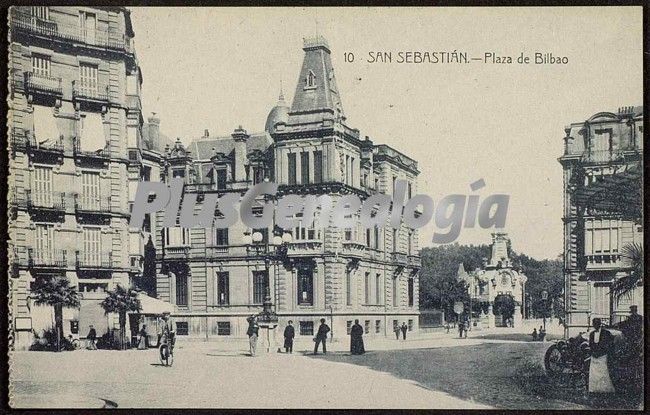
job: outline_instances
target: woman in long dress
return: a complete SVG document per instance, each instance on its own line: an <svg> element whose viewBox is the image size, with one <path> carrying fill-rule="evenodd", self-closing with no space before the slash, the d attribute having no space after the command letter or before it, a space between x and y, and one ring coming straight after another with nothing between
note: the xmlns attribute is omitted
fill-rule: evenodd
<svg viewBox="0 0 650 415"><path fill-rule="evenodd" d="M589 371L588 391L591 393L613 393L615 390L609 374L608 365L607 361L613 345L613 335L606 329L602 328L602 322L600 318L594 318L592 322L594 329L589 336L589 341L591 352L591 357Z"/></svg>
<svg viewBox="0 0 650 415"><path fill-rule="evenodd" d="M350 349L350 353L353 355L359 355L365 353L365 350L362 336L363 336L364 331L363 327L359 324L359 320L357 318L354 324L351 329L350 334L351 338Z"/></svg>
<svg viewBox="0 0 650 415"><path fill-rule="evenodd" d="M143 325L139 333L138 350L143 350L147 349L148 345L146 327L146 325Z"/></svg>

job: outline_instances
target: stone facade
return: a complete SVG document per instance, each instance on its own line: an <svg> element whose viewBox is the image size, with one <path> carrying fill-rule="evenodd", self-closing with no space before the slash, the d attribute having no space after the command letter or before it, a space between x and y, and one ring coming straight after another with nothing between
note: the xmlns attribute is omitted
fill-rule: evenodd
<svg viewBox="0 0 650 415"><path fill-rule="evenodd" d="M607 324L616 324L629 313L629 305L637 305L642 314L643 302L643 289L641 285L630 293L620 298L610 295L611 282L630 273L629 265L622 253L627 244L643 244L643 227L640 214L634 218L621 212L623 200L602 201L618 208L612 210L580 206L577 192L589 186L607 183L612 178L638 168L642 158L643 144L643 107L623 107L616 113L605 112L597 113L585 121L570 124L566 129L564 154L559 159L564 171L564 260L566 327L568 336L588 329L592 318L599 317ZM641 192L641 181L630 191Z"/></svg>
<svg viewBox="0 0 650 415"><path fill-rule="evenodd" d="M405 322L414 330L418 330L418 273L420 265L417 231L403 227L394 231L389 227L369 229L304 228L300 226L293 230L284 261L272 260L268 267L254 248L244 242L244 235L257 231L264 235L265 240L272 241L275 228L259 230L249 229L239 221L225 231L207 228L167 229L156 235L160 267L157 288L159 298L176 305L177 312L172 315L178 336L201 339L223 336L245 337L247 316L260 312L267 280L279 323L280 334L288 320L294 320L297 336L313 336L321 318L326 318L335 338L345 336L354 319L359 319L369 335L392 335L394 325ZM267 179L279 185L279 194L330 194L335 203L343 195L354 194L363 199L377 192L391 194L396 179L407 180L409 196L417 193L417 162L386 145L375 145L368 137L360 138L359 130L348 127L330 58L330 50L324 38L305 40L303 62L291 107L286 104L282 95L278 104L268 115L265 132L250 134L240 127L229 136L212 138L208 131L185 147L178 141L166 156L167 164L164 178L184 177L186 194L232 193L242 195L253 185ZM157 214L158 227L162 225L162 214Z"/></svg>
<svg viewBox="0 0 650 415"><path fill-rule="evenodd" d="M34 7L12 7L9 14L9 182L10 220L9 229L10 289L11 325L15 348L24 349L30 345L33 333L53 326L51 308L35 306L29 298L30 287L36 279L55 275L64 276L80 291L81 309L64 311L64 336L70 334L70 320L79 321L79 333L85 336L91 323L100 335L115 327L113 316L105 316L98 304L117 283L129 286L140 265L131 261L130 255L141 251L136 238L131 238L128 226L130 197L125 183L140 174L133 170L130 149L140 146L142 121L140 95L142 77L133 46L134 35L128 10L121 7Z"/></svg>

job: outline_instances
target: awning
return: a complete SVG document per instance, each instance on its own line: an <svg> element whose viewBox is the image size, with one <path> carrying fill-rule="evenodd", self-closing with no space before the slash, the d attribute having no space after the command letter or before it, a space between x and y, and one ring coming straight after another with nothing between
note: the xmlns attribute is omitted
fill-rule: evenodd
<svg viewBox="0 0 650 415"><path fill-rule="evenodd" d="M594 209L614 214L620 214L627 218L634 219L641 218L642 206L642 170L640 165L634 165L621 172L600 177L594 182L586 186L578 188L573 195L575 201L578 206Z"/></svg>
<svg viewBox="0 0 650 415"><path fill-rule="evenodd" d="M174 306L167 302L148 296L140 291L137 296L140 301L141 305L141 309L140 314L151 315L161 315L164 313L170 313L174 312Z"/></svg>

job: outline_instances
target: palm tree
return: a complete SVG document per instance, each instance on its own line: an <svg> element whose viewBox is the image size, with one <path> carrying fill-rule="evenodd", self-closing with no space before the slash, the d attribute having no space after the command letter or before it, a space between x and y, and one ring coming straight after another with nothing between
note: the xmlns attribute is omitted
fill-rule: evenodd
<svg viewBox="0 0 650 415"><path fill-rule="evenodd" d="M105 312L105 314L114 313L118 313L119 317L120 335L120 348L123 349L125 344L125 336L126 316L128 312L137 312L141 310L141 305L140 301L137 297L137 292L130 289L131 288L126 289L118 284L113 291L109 292L107 297L102 301L101 305Z"/></svg>
<svg viewBox="0 0 650 415"><path fill-rule="evenodd" d="M636 286L643 282L643 249L642 245L636 242L634 242L624 246L621 251L621 255L626 261L628 265L629 274L621 278L615 280L610 287L610 292L615 296L616 300L635 289Z"/></svg>
<svg viewBox="0 0 650 415"><path fill-rule="evenodd" d="M63 307L74 308L81 306L76 288L72 286L66 278L58 276L51 277L37 278L31 288L31 297L36 305L45 305L54 307L55 319L55 326L57 338L57 351L59 351L63 336Z"/></svg>

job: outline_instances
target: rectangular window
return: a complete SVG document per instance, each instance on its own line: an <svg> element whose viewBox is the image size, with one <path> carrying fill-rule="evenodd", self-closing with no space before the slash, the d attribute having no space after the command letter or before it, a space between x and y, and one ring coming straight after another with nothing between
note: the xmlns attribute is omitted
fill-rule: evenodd
<svg viewBox="0 0 650 415"><path fill-rule="evenodd" d="M393 298L392 302L394 308L398 306L399 292L399 281L397 277L393 277L392 280L392 294Z"/></svg>
<svg viewBox="0 0 650 415"><path fill-rule="evenodd" d="M297 279L298 277L298 305L313 305L313 270L309 269L302 268L298 270Z"/></svg>
<svg viewBox="0 0 650 415"><path fill-rule="evenodd" d="M231 335L231 326L230 322L217 322L217 335L223 336L227 336Z"/></svg>
<svg viewBox="0 0 650 415"><path fill-rule="evenodd" d="M79 83L79 92L84 96L96 97L98 94L98 69L97 65L86 64L82 63L79 67L80 74Z"/></svg>
<svg viewBox="0 0 650 415"><path fill-rule="evenodd" d="M216 291L217 299L217 305L229 305L229 272L217 272L217 287Z"/></svg>
<svg viewBox="0 0 650 415"><path fill-rule="evenodd" d="M352 304L352 283L351 272L350 270L346 270L346 305L351 306Z"/></svg>
<svg viewBox="0 0 650 415"><path fill-rule="evenodd" d="M107 144L102 116L100 113L86 112L82 112L80 115L80 142L78 145L78 150L89 152L96 152L99 150L103 150L106 148Z"/></svg>
<svg viewBox="0 0 650 415"><path fill-rule="evenodd" d="M408 184L407 191L408 199L411 199L412 197L412 185L410 181Z"/></svg>
<svg viewBox="0 0 650 415"><path fill-rule="evenodd" d="M346 321L346 329L347 335L350 335L351 332L352 322L353 321L350 320Z"/></svg>
<svg viewBox="0 0 650 415"><path fill-rule="evenodd" d="M381 274L377 273L375 279L375 304L381 304Z"/></svg>
<svg viewBox="0 0 650 415"><path fill-rule="evenodd" d="M44 20L49 20L49 7L45 6L32 6L31 9L31 16Z"/></svg>
<svg viewBox="0 0 650 415"><path fill-rule="evenodd" d="M408 233L407 250L408 255L411 255L412 251L412 233L410 230Z"/></svg>
<svg viewBox="0 0 650 415"><path fill-rule="evenodd" d="M264 180L264 169L261 167L253 167L253 185L255 185L263 182Z"/></svg>
<svg viewBox="0 0 650 415"><path fill-rule="evenodd" d="M168 228L163 229L163 239L166 246L173 247L188 246L190 243L190 229L186 228L183 228L179 226Z"/></svg>
<svg viewBox="0 0 650 415"><path fill-rule="evenodd" d="M189 332L189 326L188 322L176 322L176 335L188 336Z"/></svg>
<svg viewBox="0 0 650 415"><path fill-rule="evenodd" d="M379 234L379 229L376 225L374 228L374 248L376 249L380 249Z"/></svg>
<svg viewBox="0 0 650 415"><path fill-rule="evenodd" d="M96 266L101 265L101 228L87 227L83 229L83 249L82 254L84 261L83 261L85 265L89 265Z"/></svg>
<svg viewBox="0 0 650 415"><path fill-rule="evenodd" d="M52 168L39 166L34 168L33 173L33 188L32 192L33 201L36 205L48 207L52 206L53 198L52 191Z"/></svg>
<svg viewBox="0 0 650 415"><path fill-rule="evenodd" d="M370 293L371 293L370 288L371 281L370 280L370 273L366 271L364 280L365 284L365 304L371 304Z"/></svg>
<svg viewBox="0 0 650 415"><path fill-rule="evenodd" d="M293 185L297 184L296 155L296 153L289 153L288 156L288 183L289 185Z"/></svg>
<svg viewBox="0 0 650 415"><path fill-rule="evenodd" d="M350 159L350 181L349 183L351 186L355 186L356 185L355 178L355 163L354 165L355 159L356 158L352 157Z"/></svg>
<svg viewBox="0 0 650 415"><path fill-rule="evenodd" d="M319 150L313 152L314 164L314 183L321 183L323 180L323 152Z"/></svg>
<svg viewBox="0 0 650 415"><path fill-rule="evenodd" d="M49 56L37 54L32 54L32 74L50 78L51 74L51 59Z"/></svg>
<svg viewBox="0 0 650 415"><path fill-rule="evenodd" d="M309 182L309 175L310 177L309 170L309 152L302 152L301 155L301 183L304 184L308 184Z"/></svg>
<svg viewBox="0 0 650 415"><path fill-rule="evenodd" d="M267 275L266 271L253 271L253 304L262 304L266 293Z"/></svg>
<svg viewBox="0 0 650 415"><path fill-rule="evenodd" d="M228 246L229 244L229 237L228 228L217 228L215 232L215 245L218 246Z"/></svg>
<svg viewBox="0 0 650 415"><path fill-rule="evenodd" d="M364 332L365 334L369 334L370 330L370 320L365 320L364 325Z"/></svg>
<svg viewBox="0 0 650 415"><path fill-rule="evenodd" d="M346 172L345 180L345 184L350 184L350 157L351 156L347 155L345 157L345 174Z"/></svg>
<svg viewBox="0 0 650 415"><path fill-rule="evenodd" d="M606 316L610 316L610 301L609 286L604 284L593 284L591 292L591 313L595 315Z"/></svg>
<svg viewBox="0 0 650 415"><path fill-rule="evenodd" d="M375 320L375 333L380 333L381 331L381 320Z"/></svg>
<svg viewBox="0 0 650 415"><path fill-rule="evenodd" d="M54 115L53 111L53 107L41 105L33 105L33 133L36 140L36 146L47 145L59 141L60 137L59 131L57 123L57 119Z"/></svg>
<svg viewBox="0 0 650 415"><path fill-rule="evenodd" d="M309 336L313 336L314 332L314 325L313 321L300 321L299 324L299 333L300 335Z"/></svg>
<svg viewBox="0 0 650 415"><path fill-rule="evenodd" d="M397 252L398 250L398 231L397 229L393 229L392 245L393 251L391 252Z"/></svg>
<svg viewBox="0 0 650 415"><path fill-rule="evenodd" d="M225 169L217 169L216 172L216 189L218 190L222 190L226 189L227 177L227 170Z"/></svg>
<svg viewBox="0 0 650 415"><path fill-rule="evenodd" d="M414 320L410 319L408 321L408 331L413 331L413 326Z"/></svg>
<svg viewBox="0 0 650 415"><path fill-rule="evenodd" d="M187 275L177 274L176 277L176 304L182 306L188 306L188 279Z"/></svg>
<svg viewBox="0 0 650 415"><path fill-rule="evenodd" d="M345 241L352 241L353 237L353 232L351 229L347 229L344 231L344 235Z"/></svg>
<svg viewBox="0 0 650 415"><path fill-rule="evenodd" d="M408 306L410 307L414 305L414 279L409 277L408 282Z"/></svg>
<svg viewBox="0 0 650 415"><path fill-rule="evenodd" d="M81 204L85 210L99 210L101 206L100 205L100 174L97 172L82 172L81 178L82 180L82 191L80 196Z"/></svg>
<svg viewBox="0 0 650 415"><path fill-rule="evenodd" d="M96 15L92 13L80 12L80 31L82 37L86 43L95 44L96 36Z"/></svg>
<svg viewBox="0 0 650 415"><path fill-rule="evenodd" d="M35 258L41 262L45 263L49 263L52 258L53 246L54 248L53 233L53 225L39 224L36 225L35 242Z"/></svg>
<svg viewBox="0 0 650 415"><path fill-rule="evenodd" d="M366 230L366 245L369 249L371 246L371 230L372 229L368 228Z"/></svg>

